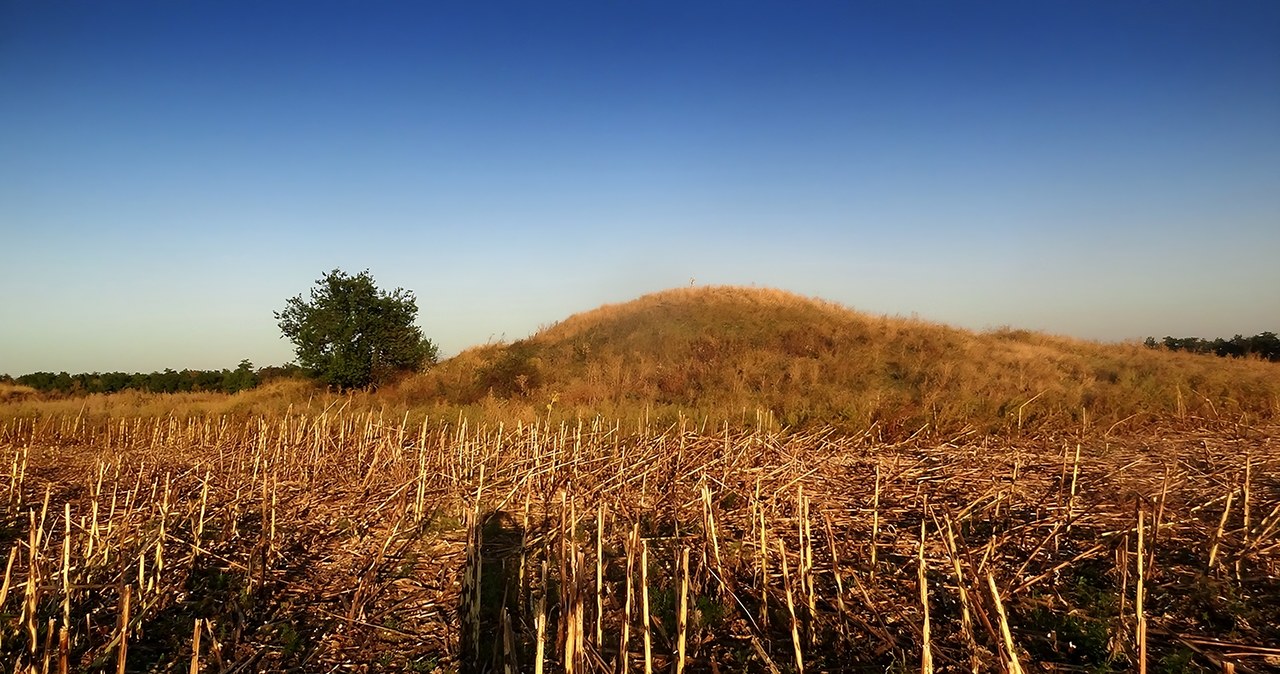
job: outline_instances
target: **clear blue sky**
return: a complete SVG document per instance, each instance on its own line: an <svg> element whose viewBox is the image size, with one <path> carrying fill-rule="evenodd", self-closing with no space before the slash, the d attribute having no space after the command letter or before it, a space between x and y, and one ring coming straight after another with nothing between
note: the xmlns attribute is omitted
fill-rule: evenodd
<svg viewBox="0 0 1280 674"><path fill-rule="evenodd" d="M491 339L516 339L575 312L688 282L772 286L831 299L868 312L907 315L978 329L1008 325L1105 340L1172 334L1211 337L1280 329L1280 2L1028 2L365 2L0 0L0 372L184 369L279 363L292 357L271 314L329 269L370 270L380 285L416 291L423 328L449 354Z"/></svg>

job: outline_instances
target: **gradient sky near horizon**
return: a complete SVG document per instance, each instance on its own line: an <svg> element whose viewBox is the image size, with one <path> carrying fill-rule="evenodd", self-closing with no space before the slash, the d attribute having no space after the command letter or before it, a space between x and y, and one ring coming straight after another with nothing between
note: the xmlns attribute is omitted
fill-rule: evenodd
<svg viewBox="0 0 1280 674"><path fill-rule="evenodd" d="M449 354L494 339L516 339L575 312L694 282L778 287L878 314L911 315L977 330L1006 325L1103 340L1170 335L1228 336L1280 328L1280 2L1262 2L476 2L0 0L0 373L214 368L282 363L293 355L271 315L330 269L370 270L380 285L416 291L422 327Z"/></svg>

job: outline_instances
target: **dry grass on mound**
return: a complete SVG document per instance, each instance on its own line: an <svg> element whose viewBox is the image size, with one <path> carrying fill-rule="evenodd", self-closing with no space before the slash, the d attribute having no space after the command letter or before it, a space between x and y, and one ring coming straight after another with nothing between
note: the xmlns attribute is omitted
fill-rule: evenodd
<svg viewBox="0 0 1280 674"><path fill-rule="evenodd" d="M550 403L584 414L634 418L644 410L672 411L718 423L765 410L787 426L834 424L849 431L873 431L886 438L904 437L923 429L940 435L1034 429L1090 428L1173 419L1251 425L1280 418L1280 365L1258 361L1218 359L1149 349L1135 344L1104 344L1009 329L977 333L912 319L866 316L838 305L778 291L736 288L687 288L665 292L575 315L522 341L473 349L396 388L393 396L405 400L443 400L458 405L494 405L494 399L539 409Z"/></svg>
<svg viewBox="0 0 1280 674"><path fill-rule="evenodd" d="M884 441L1049 435L1070 431L1087 438L1159 427L1213 428L1241 435L1280 420L1280 364L1152 350L1137 344L1104 344L1006 328L978 333L919 320L868 315L831 303L773 290L713 287L670 290L575 315L522 341L472 348L422 373L367 392L337 394L307 382L283 381L232 396L210 393L164 396L134 392L63 400L24 399L0 405L0 418L55 414L123 417L269 414L330 409L375 410L394 417L468 419L475 423L529 423L597 417L670 423L689 418L702 427L834 428Z"/></svg>

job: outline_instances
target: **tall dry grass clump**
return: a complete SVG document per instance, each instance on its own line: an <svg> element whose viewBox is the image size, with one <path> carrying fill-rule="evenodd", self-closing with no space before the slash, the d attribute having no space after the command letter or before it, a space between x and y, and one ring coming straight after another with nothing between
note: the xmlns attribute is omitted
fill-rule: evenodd
<svg viewBox="0 0 1280 674"><path fill-rule="evenodd" d="M30 400L37 400L41 397L36 389L27 386L15 384L0 383L0 404L10 404Z"/></svg>

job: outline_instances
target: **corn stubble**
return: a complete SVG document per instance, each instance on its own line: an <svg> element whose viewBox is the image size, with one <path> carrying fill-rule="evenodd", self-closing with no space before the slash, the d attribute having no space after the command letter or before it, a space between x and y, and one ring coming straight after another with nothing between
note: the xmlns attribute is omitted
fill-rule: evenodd
<svg viewBox="0 0 1280 674"><path fill-rule="evenodd" d="M1151 438L1039 437L1013 445L883 444L828 432L708 431L596 421L488 427L328 410L267 417L171 417L96 421L67 417L10 420L1 424L0 657L14 671L329 671L364 664L378 671L630 672L971 671L1162 671L1175 653L1202 667L1264 672L1280 663L1280 451L1267 434L1250 439L1188 434Z"/></svg>

